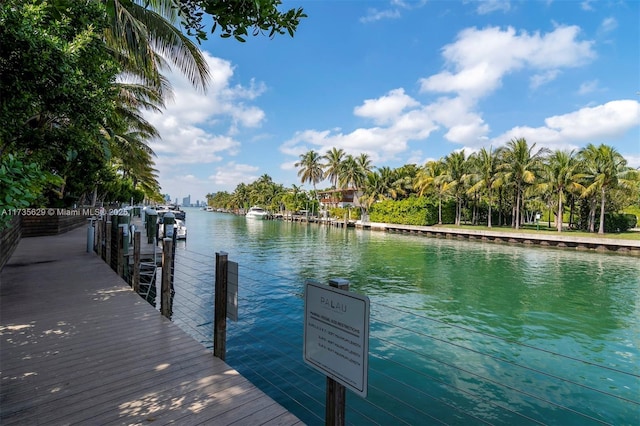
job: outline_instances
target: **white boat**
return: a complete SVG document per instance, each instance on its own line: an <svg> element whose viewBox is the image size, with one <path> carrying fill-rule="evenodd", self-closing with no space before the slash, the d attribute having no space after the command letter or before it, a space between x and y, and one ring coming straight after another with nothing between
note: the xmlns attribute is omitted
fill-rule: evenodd
<svg viewBox="0 0 640 426"><path fill-rule="evenodd" d="M183 221L179 219L175 219L174 227L173 232L177 233L176 234L176 239L179 240L181 239L186 240L187 238L187 228ZM160 224L158 234L159 238L164 238L164 228L163 224Z"/></svg>
<svg viewBox="0 0 640 426"><path fill-rule="evenodd" d="M176 239L185 239L186 241L187 235L187 228L183 221L178 219L175 222L174 232L176 232Z"/></svg>
<svg viewBox="0 0 640 426"><path fill-rule="evenodd" d="M268 212L262 208L258 206L254 206L250 208L246 214L246 218L261 220L267 219L268 215Z"/></svg>

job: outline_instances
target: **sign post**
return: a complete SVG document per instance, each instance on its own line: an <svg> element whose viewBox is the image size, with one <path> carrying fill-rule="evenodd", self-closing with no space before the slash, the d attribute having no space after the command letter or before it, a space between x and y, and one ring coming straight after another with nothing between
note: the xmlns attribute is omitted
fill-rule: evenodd
<svg viewBox="0 0 640 426"><path fill-rule="evenodd" d="M345 387L363 397L367 396L368 373L369 299L365 296L348 292L349 281L341 279L330 280L330 286L307 281L305 288L304 361L327 376L326 425L343 425L345 408Z"/></svg>

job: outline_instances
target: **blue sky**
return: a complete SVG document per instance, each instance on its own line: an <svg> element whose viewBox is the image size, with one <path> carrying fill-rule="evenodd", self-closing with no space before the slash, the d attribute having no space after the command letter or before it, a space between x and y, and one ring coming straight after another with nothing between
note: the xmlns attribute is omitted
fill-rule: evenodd
<svg viewBox="0 0 640 426"><path fill-rule="evenodd" d="M196 92L179 74L170 74L175 96L162 115L148 115L163 137L153 144L163 192L180 199L190 194L192 201L204 200L205 194L225 190L231 192L241 182L250 183L265 173L286 186L300 183L294 163L311 148L322 154L334 146L354 155L368 153L376 167L396 167L410 163L421 164L464 148L467 154L486 146L498 147L513 138L524 137L537 146L553 149L579 149L589 143L613 145L634 167L640 167L640 1L536 1L530 0L432 1L286 0L285 7L303 7L307 14L294 38L283 36L273 39L260 36L241 43L214 35L202 44L214 81L206 94Z"/></svg>

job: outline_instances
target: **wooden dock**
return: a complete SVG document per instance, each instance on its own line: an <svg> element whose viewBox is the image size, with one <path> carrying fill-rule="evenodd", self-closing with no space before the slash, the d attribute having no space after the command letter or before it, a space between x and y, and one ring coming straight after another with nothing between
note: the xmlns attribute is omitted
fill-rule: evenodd
<svg viewBox="0 0 640 426"><path fill-rule="evenodd" d="M94 254L86 252L86 228L82 227L61 235L23 239L0 275L0 425L70 424L141 424L298 425L303 423L167 319L136 294L113 270Z"/></svg>

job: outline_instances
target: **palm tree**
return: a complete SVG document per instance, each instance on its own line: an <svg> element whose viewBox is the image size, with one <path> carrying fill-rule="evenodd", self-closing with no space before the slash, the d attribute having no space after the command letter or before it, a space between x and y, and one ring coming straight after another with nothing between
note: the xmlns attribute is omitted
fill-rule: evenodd
<svg viewBox="0 0 640 426"><path fill-rule="evenodd" d="M368 172L363 189L363 194L360 199L361 205L368 211L374 203L378 201L381 201L387 198L387 188L384 181L383 174L383 168L376 172Z"/></svg>
<svg viewBox="0 0 640 426"><path fill-rule="evenodd" d="M570 152L557 150L548 158L545 165L546 173L545 172L546 179L541 185L542 192L552 194L557 198L557 204L556 225L558 233L562 231L563 215L564 211L563 204L567 193L580 193L584 190L584 186L579 182L586 176L579 172L579 164L574 154L574 150Z"/></svg>
<svg viewBox="0 0 640 426"><path fill-rule="evenodd" d="M499 168L503 175L501 179L512 184L514 188L513 227L519 230L521 222L521 206L523 205L524 189L535 182L541 168L543 156L548 150L541 148L534 153L536 144L534 143L529 147L528 142L523 138L518 138L508 142L503 152L502 163Z"/></svg>
<svg viewBox="0 0 640 426"><path fill-rule="evenodd" d="M487 150L484 146L477 154L473 156L472 164L474 165L474 171L472 179L475 183L468 189L467 194L481 192L485 192L487 196L488 212L487 227L492 228L492 222L493 191L497 185L498 179L498 161L499 151L493 151L491 147Z"/></svg>
<svg viewBox="0 0 640 426"><path fill-rule="evenodd" d="M341 164L343 160L345 153L343 149L336 149L334 146L332 149L327 151L323 158L327 161L324 166L325 167L324 178L328 178L331 182L334 189L337 189L340 170Z"/></svg>
<svg viewBox="0 0 640 426"><path fill-rule="evenodd" d="M341 166L338 182L341 188L356 189L362 187L366 178L366 173L358 160L351 155L347 155Z"/></svg>
<svg viewBox="0 0 640 426"><path fill-rule="evenodd" d="M608 192L619 186L626 186L631 183L627 178L632 170L626 166L626 160L611 146L602 144L597 147L592 144L588 144L584 149L580 151L580 157L584 161L585 173L587 176L588 182L584 192L585 197L592 195L599 194L600 198L600 220L598 234L604 234L604 221L607 197ZM594 221L591 219L590 228L590 232L594 231ZM592 213L595 213L595 204L592 204Z"/></svg>
<svg viewBox="0 0 640 426"><path fill-rule="evenodd" d="M365 176L366 178L366 174L372 171L373 167L371 163L370 157L369 155L365 153L361 153L357 158L356 156L356 161L361 171Z"/></svg>
<svg viewBox="0 0 640 426"><path fill-rule="evenodd" d="M174 0L102 0L106 6L111 24L105 31L105 41L113 55L123 68L123 75L135 78L147 85L158 89L164 94L169 86L166 80L161 76L161 71L167 68L166 60L179 69L190 81L194 86L204 91L210 79L207 63L196 45L179 30L179 11Z"/></svg>
<svg viewBox="0 0 640 426"><path fill-rule="evenodd" d="M452 188L451 182L448 179L443 160L437 161L429 161L418 171L414 185L415 190L417 191L419 196L423 196L427 192L432 191L435 193L438 199L438 224L442 225L442 199L449 193Z"/></svg>
<svg viewBox="0 0 640 426"><path fill-rule="evenodd" d="M457 152L453 152L444 158L444 165L448 181L456 200L456 212L455 225L460 225L462 212L462 203L464 195L464 186L466 178L468 163L466 159L464 150Z"/></svg>
<svg viewBox="0 0 640 426"><path fill-rule="evenodd" d="M306 153L300 155L300 161L295 163L295 167L299 167L298 175L301 179L302 183L308 182L312 184L315 192L317 183L319 183L324 177L324 173L321 162L321 157L315 150L311 150Z"/></svg>

